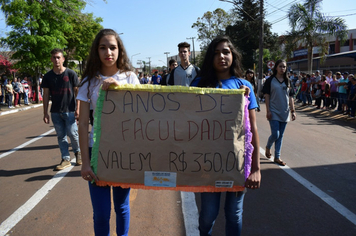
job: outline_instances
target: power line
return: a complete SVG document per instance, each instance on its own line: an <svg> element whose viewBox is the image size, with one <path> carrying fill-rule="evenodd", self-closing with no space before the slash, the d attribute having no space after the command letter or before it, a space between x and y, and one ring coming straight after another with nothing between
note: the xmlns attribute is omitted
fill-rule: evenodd
<svg viewBox="0 0 356 236"><path fill-rule="evenodd" d="M288 15L282 17L278 19L277 19L274 21L270 23L272 25L284 20L288 18Z"/></svg>
<svg viewBox="0 0 356 236"><path fill-rule="evenodd" d="M299 0L293 0L292 2L288 3L281 7L282 8L287 7L289 5L294 3L298 1ZM274 10L276 11L272 11L271 13L266 14L266 16L268 16L274 13L275 12L279 11L278 10Z"/></svg>
<svg viewBox="0 0 356 236"><path fill-rule="evenodd" d="M356 15L356 13L352 13L354 14L341 15L337 16L328 16L330 17L334 17L332 18L337 17L345 17L349 16Z"/></svg>
<svg viewBox="0 0 356 236"><path fill-rule="evenodd" d="M326 12L326 14L331 13L342 12L351 11L355 11L356 9L346 9L348 10L343 10L330 12Z"/></svg>
<svg viewBox="0 0 356 236"><path fill-rule="evenodd" d="M270 6L279 10L287 13L287 11L283 10L280 8L274 6L266 2L266 4L268 4Z"/></svg>

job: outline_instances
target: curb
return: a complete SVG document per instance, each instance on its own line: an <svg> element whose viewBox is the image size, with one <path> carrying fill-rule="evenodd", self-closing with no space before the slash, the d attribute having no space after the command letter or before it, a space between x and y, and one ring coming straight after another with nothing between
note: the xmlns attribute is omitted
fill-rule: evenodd
<svg viewBox="0 0 356 236"><path fill-rule="evenodd" d="M39 107L43 106L43 104L37 104L35 105L31 105L27 107L13 109L5 111L1 111L0 114L0 116L6 115L14 113L21 111L23 111Z"/></svg>

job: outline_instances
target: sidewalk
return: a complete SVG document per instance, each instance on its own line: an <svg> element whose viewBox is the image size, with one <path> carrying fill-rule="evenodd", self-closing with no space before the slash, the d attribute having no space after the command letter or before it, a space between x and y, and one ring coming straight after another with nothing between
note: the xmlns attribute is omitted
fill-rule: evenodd
<svg viewBox="0 0 356 236"><path fill-rule="evenodd" d="M1 110L0 111L0 116L15 113L21 111L23 111L28 110L33 108L42 107L43 105L42 103L36 104L38 103L35 103L27 105L23 105L20 107L12 108L8 108L8 106L6 105L0 105Z"/></svg>

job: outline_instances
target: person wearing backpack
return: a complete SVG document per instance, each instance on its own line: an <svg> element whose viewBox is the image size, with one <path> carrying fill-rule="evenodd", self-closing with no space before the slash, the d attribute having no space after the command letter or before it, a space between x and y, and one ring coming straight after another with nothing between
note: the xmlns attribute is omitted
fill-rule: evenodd
<svg viewBox="0 0 356 236"><path fill-rule="evenodd" d="M179 56L181 60L181 64L177 67L173 69L169 77L168 84L169 85L173 85L190 86L190 84L198 75L200 71L200 70L197 66L193 65L189 62L189 58L191 53L190 50L190 44L186 42L183 42L179 44L178 45Z"/></svg>
<svg viewBox="0 0 356 236"><path fill-rule="evenodd" d="M175 59L171 59L169 62L169 70L168 74L164 75L161 82L161 85L167 85L168 81L169 81L170 75L172 72L178 65L177 61Z"/></svg>

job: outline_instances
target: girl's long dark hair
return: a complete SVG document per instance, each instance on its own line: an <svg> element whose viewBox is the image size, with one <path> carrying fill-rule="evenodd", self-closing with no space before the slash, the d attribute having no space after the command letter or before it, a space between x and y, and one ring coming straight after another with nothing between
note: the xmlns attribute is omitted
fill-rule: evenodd
<svg viewBox="0 0 356 236"><path fill-rule="evenodd" d="M232 53L233 59L232 64L230 68L230 75L238 77L242 77L241 55L236 49L229 38L230 37L224 36L217 36L209 45L202 66L200 75L201 79L198 84L198 87L215 87L219 84L220 86L221 82L218 79L215 72L214 66L214 62L215 50L219 43L223 42L227 43Z"/></svg>
<svg viewBox="0 0 356 236"><path fill-rule="evenodd" d="M276 77L277 75L277 68L280 63L285 63L287 65L286 61L281 59L277 60L273 69L273 76ZM292 86L291 85L290 81L287 74L287 68L284 74L283 73L284 82L287 86L288 87Z"/></svg>
<svg viewBox="0 0 356 236"><path fill-rule="evenodd" d="M253 73L253 78L252 76L251 81L248 81L252 84L254 91L254 93L257 94L257 87L255 74L254 70L250 69L248 69L247 71L246 69L245 75L246 81L247 79L247 74L252 73Z"/></svg>
<svg viewBox="0 0 356 236"><path fill-rule="evenodd" d="M88 57L86 67L83 74L83 79L80 85L81 87L84 83L88 82L90 88L90 79L95 78L100 79L98 73L101 69L101 62L98 51L100 41L103 36L111 35L115 37L117 41L119 54L116 63L118 68L121 72L125 72L132 71L132 66L130 62L125 49L122 41L119 36L114 30L110 29L102 29L96 36L92 44L90 53Z"/></svg>

